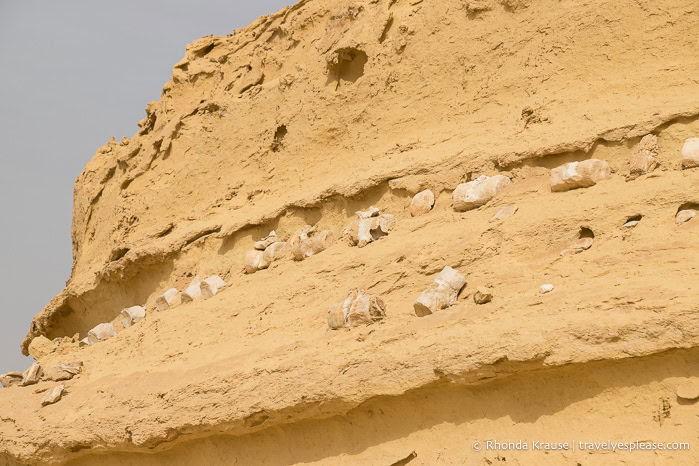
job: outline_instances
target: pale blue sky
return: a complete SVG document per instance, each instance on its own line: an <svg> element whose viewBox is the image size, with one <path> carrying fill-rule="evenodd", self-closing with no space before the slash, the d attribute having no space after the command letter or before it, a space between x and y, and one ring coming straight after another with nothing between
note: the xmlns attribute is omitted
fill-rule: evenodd
<svg viewBox="0 0 699 466"><path fill-rule="evenodd" d="M3 220L0 227L0 373L25 369L31 361L21 355L19 347L32 319L62 288L69 277L72 258L70 231L74 180L97 149L111 137L134 136L147 103L159 98L162 86L169 80L173 65L184 56L185 46L205 34L225 35L248 24L261 15L272 13L297 0L186 0L121 0L117 2L86 0L0 0L0 206Z"/></svg>

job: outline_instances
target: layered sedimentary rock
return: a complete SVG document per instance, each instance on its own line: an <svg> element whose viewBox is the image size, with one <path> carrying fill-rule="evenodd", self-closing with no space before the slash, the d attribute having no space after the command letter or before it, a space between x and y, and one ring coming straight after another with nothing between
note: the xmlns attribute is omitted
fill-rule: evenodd
<svg viewBox="0 0 699 466"><path fill-rule="evenodd" d="M559 2L551 0L502 1L304 0L226 37L203 37L189 46L158 101L150 103L137 135L103 145L76 180L73 222L73 271L66 288L34 318L22 349L40 359L29 386L19 386L16 372L0 378L11 387L0 390L0 463L197 464L498 464L498 452L472 450L473 441L504 439L697 441L695 385L699 377L699 308L692 291L697 283L699 176L688 141L699 136L699 67L695 37L699 24L696 3L688 0ZM697 463L696 448L629 457L589 451L507 452L507 464ZM389 313L379 324L332 331L327 310L351 288L381 299ZM361 249L335 240L358 217L372 206L395 219L389 234ZM413 303L447 265L459 271L468 283L460 294L450 289L448 307L416 317ZM482 179L508 179L506 188L453 211L457 187ZM41 407L56 382L41 379L40 369L82 360L81 374L66 381L60 401ZM628 181L634 151L649 133L656 138L659 166ZM277 243L271 233L290 242L263 273L245 274L240 262L249 250L264 254ZM119 311L137 304L149 311L148 318L125 330L119 323ZM228 284L212 299L201 299L202 278L216 275ZM54 344L53 339L83 339L99 324L105 324L96 345ZM428 215L429 201L411 210L413 197L428 189L435 197ZM573 233L594 230L594 245L586 239ZM560 255L566 248L585 253Z"/></svg>

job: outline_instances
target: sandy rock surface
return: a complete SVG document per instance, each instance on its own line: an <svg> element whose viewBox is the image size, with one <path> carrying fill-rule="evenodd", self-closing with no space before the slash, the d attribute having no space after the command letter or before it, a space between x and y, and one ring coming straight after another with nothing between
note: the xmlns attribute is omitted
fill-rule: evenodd
<svg viewBox="0 0 699 466"><path fill-rule="evenodd" d="M587 451L515 452L473 451L471 443L489 438L528 439L696 441L699 435L693 390L678 387L699 377L698 268L699 171L694 166L693 141L699 134L699 63L695 38L699 25L696 2L688 0L554 2L548 0L392 1L303 0L225 37L206 36L190 44L158 101L149 103L136 135L100 146L75 183L72 237L74 263L68 285L34 317L21 350L40 359L27 386L17 385L17 374L5 374L0 392L0 464L140 465L191 464L492 464L619 464L698 464L697 449L632 454ZM40 372L82 360L81 372L66 381L60 401L42 407L42 401L57 385ZM347 327L350 308L333 305L350 290L366 292L355 308L357 327ZM149 310L148 319L124 329L119 314L136 303ZM429 215L411 215L413 197L427 189L435 195ZM241 264L249 250L271 264L262 272L247 275ZM217 275L228 284L209 299L201 299L202 278ZM478 306L473 297L482 283L494 292L492 302ZM575 248L575 231L595 231L591 247ZM555 284L553 292L539 293L541 284ZM630 176L634 152L640 174ZM362 220L365 247L358 248Z"/></svg>

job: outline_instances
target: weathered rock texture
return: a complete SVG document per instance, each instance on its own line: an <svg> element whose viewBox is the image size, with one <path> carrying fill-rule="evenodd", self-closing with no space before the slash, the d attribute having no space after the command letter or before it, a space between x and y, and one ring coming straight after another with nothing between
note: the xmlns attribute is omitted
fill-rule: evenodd
<svg viewBox="0 0 699 466"><path fill-rule="evenodd" d="M41 401L55 381L0 390L0 464L395 464L416 452L409 465L462 464L506 464L698 464L697 402L677 398L679 385L699 380L699 304L696 298L699 220L675 224L678 209L699 205L699 169L682 169L685 140L699 137L699 65L696 36L699 14L696 0L490 0L394 1L303 0L226 37L204 37L189 46L158 101L149 104L137 135L103 145L76 180L73 222L73 270L65 289L34 318L22 348L25 354L34 338L84 337L99 323L114 323L116 335L93 346L64 345L40 358L43 367L83 360L82 374L66 382L66 396L42 409ZM638 452L473 452L471 443L488 439L692 441L690 451ZM382 298L390 314L380 324L344 331L328 330L328 307L353 287ZM166 289L186 290L193 278L218 275L229 284L212 299L197 299L155 314L123 332L117 319L121 310L138 303L150 311ZM469 284L450 307L419 319L413 302L447 264L468 278ZM397 218L390 234L362 249L329 240L371 205ZM456 214L450 205L455 188L480 176L505 176L512 182L479 208ZM290 241L289 252L263 273L243 274L241 258L271 231ZM601 160L605 179L586 190L574 179L561 182L567 192L551 192L551 171L565 164ZM662 164L649 175L626 181L632 151L648 133L655 135ZM594 245L582 254L560 256L581 224L595 231ZM437 200L429 215L410 216L411 197L429 188ZM487 283L496 297L487 305L476 305L471 287ZM488 221L506 205L518 205L518 213L502 221ZM636 228L620 228L632 214L644 218ZM556 284L553 293L539 294L540 284Z"/></svg>

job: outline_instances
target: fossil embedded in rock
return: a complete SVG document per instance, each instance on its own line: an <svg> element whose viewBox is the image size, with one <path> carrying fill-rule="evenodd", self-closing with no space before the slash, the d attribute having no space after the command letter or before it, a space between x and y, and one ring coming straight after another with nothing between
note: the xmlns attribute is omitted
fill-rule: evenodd
<svg viewBox="0 0 699 466"><path fill-rule="evenodd" d="M124 328L128 328L137 322L144 319L146 316L146 310L141 306L134 306L121 310L121 321Z"/></svg>
<svg viewBox="0 0 699 466"><path fill-rule="evenodd" d="M411 216L415 217L429 213L432 209L435 203L435 197L434 193L430 190L424 190L413 197L409 208Z"/></svg>
<svg viewBox="0 0 699 466"><path fill-rule="evenodd" d="M61 364L57 366L50 366L43 368L41 379L51 381L60 381L72 379L76 375L80 373L82 369L82 362L78 361L65 364Z"/></svg>
<svg viewBox="0 0 699 466"><path fill-rule="evenodd" d="M630 177L636 177L653 171L658 165L658 151L659 153L657 137L654 135L650 134L643 137L632 153L630 161Z"/></svg>
<svg viewBox="0 0 699 466"><path fill-rule="evenodd" d="M202 298L209 298L214 296L222 289L226 286L226 282L217 275L212 275L200 283L201 292Z"/></svg>
<svg viewBox="0 0 699 466"><path fill-rule="evenodd" d="M295 260L303 260L321 252L329 247L333 244L334 240L333 234L330 230L326 230L318 232L316 227L306 226L294 234L289 242L291 253Z"/></svg>
<svg viewBox="0 0 699 466"><path fill-rule="evenodd" d="M161 312L169 309L181 303L181 298L180 294L176 288L170 288L161 295L156 299L156 308Z"/></svg>
<svg viewBox="0 0 699 466"><path fill-rule="evenodd" d="M682 166L686 169L690 168L699 167L699 138L690 138L685 141L681 151L682 155Z"/></svg>
<svg viewBox="0 0 699 466"><path fill-rule="evenodd" d="M590 159L580 162L571 162L551 170L551 192L558 192L567 191L572 189L589 187L611 176L611 170L608 162L597 159Z"/></svg>
<svg viewBox="0 0 699 466"><path fill-rule="evenodd" d="M356 214L360 219L367 219L373 217L375 217L379 215L380 210L374 206L371 206L371 207L364 211L357 211Z"/></svg>
<svg viewBox="0 0 699 466"><path fill-rule="evenodd" d="M63 394L64 390L64 385L59 385L48 391L42 400L41 405L46 406L55 403L60 400Z"/></svg>
<svg viewBox="0 0 699 466"><path fill-rule="evenodd" d="M182 303L192 302L201 298L201 280L198 275L190 282L190 284L184 291L181 295L181 299Z"/></svg>
<svg viewBox="0 0 699 466"><path fill-rule="evenodd" d="M460 212L471 210L486 204L496 196L496 194L507 186L511 184L511 180L507 177L503 175L496 175L494 176L479 176L476 180L461 184L457 186L452 195L453 201L453 207L455 211Z"/></svg>
<svg viewBox="0 0 699 466"><path fill-rule="evenodd" d="M455 304L461 291L466 283L466 278L451 267L447 266L435 277L432 287L422 292L414 304L414 310L417 316L422 317L451 306Z"/></svg>
<svg viewBox="0 0 699 466"><path fill-rule="evenodd" d="M509 217L515 214L518 210L518 206L514 205L507 205L498 210L494 216L490 218L489 222L499 221Z"/></svg>
<svg viewBox="0 0 699 466"><path fill-rule="evenodd" d="M89 344L94 344L103 341L116 335L114 327L111 323L102 323L92 328L88 333L87 339Z"/></svg>
<svg viewBox="0 0 699 466"><path fill-rule="evenodd" d="M694 218L697 214L697 210L691 209L692 208L689 208L681 210L676 214L676 224L680 225L681 224L689 221Z"/></svg>
<svg viewBox="0 0 699 466"><path fill-rule="evenodd" d="M23 375L19 372L8 372L8 373L0 375L0 383L3 387L7 388L13 386L21 386L23 379Z"/></svg>
<svg viewBox="0 0 699 466"><path fill-rule="evenodd" d="M367 294L364 290L352 290L343 301L333 304L328 311L328 326L332 329L338 329L346 327L355 327L359 325L369 325L385 318L386 314L386 307L381 297Z"/></svg>
<svg viewBox="0 0 699 466"><path fill-rule="evenodd" d="M39 381L43 371L41 367L38 363L33 363L22 375L23 377L21 385L26 386L35 384Z"/></svg>
<svg viewBox="0 0 699 466"><path fill-rule="evenodd" d="M287 250L287 243L282 241L276 241L270 245L264 250L263 257L263 262L270 264L276 260L282 258L285 254Z"/></svg>
<svg viewBox="0 0 699 466"><path fill-rule="evenodd" d="M254 244L254 249L263 251L269 246L274 243L279 241L277 235L275 231L271 231L268 236L259 241Z"/></svg>

